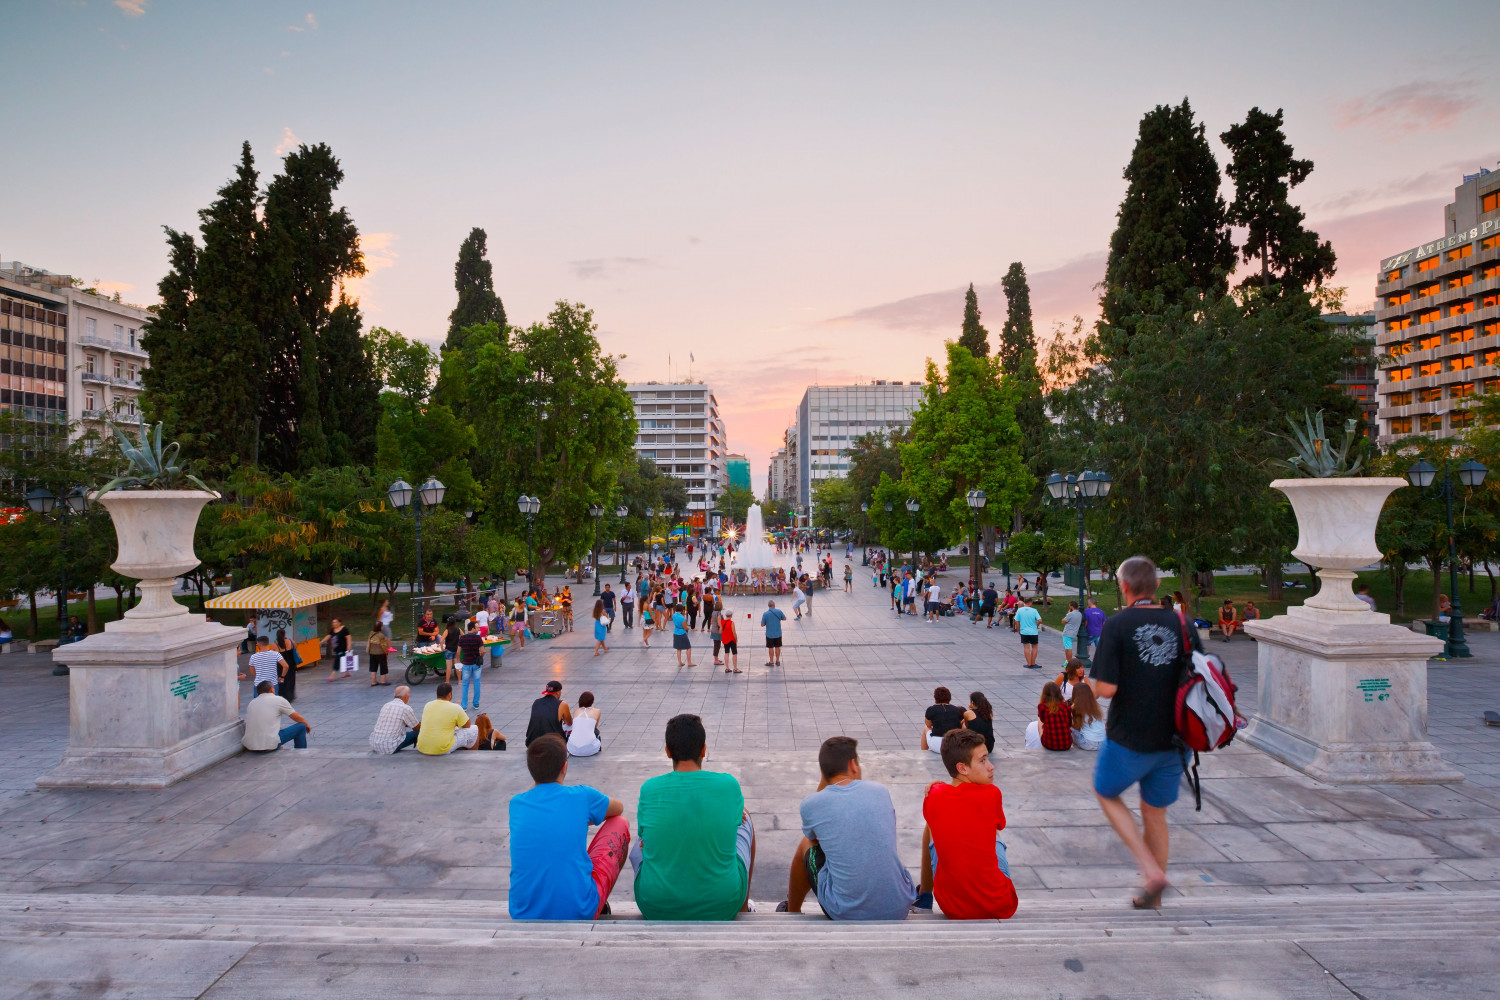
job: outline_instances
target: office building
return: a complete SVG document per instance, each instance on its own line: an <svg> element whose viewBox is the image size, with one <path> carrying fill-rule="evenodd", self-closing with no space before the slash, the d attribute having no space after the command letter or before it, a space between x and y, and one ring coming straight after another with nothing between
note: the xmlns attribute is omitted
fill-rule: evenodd
<svg viewBox="0 0 1500 1000"><path fill-rule="evenodd" d="M139 416L141 374L149 359L141 344L142 329L149 316L148 310L80 288L69 275L56 274L16 262L0 263L0 408L36 420L65 420L78 424L77 434L91 429L103 433L105 417L132 424Z"/></svg>
<svg viewBox="0 0 1500 1000"><path fill-rule="evenodd" d="M1377 285L1378 353L1389 356L1377 380L1378 419L1382 444L1415 434L1444 438L1461 432L1474 418L1465 401L1485 390L1500 371L1500 172L1482 171L1464 178L1445 210L1445 232L1438 238L1382 260Z"/></svg>
<svg viewBox="0 0 1500 1000"><path fill-rule="evenodd" d="M797 410L797 423L788 433L788 463L796 465L794 490L795 504L804 510L809 507L812 488L819 480L847 475L853 442L867 433L876 432L887 434L908 430L913 413L922 401L924 383L879 380L870 383L842 386L808 387ZM796 442L795 457L790 443L794 429Z"/></svg>
<svg viewBox="0 0 1500 1000"><path fill-rule="evenodd" d="M685 520L695 529L712 528L711 518L707 517L729 485L725 426L711 387L699 380L675 383L651 382L630 384L625 387L634 404L638 432L634 446L637 455L654 461L660 470L684 481L689 497L689 508Z"/></svg>
<svg viewBox="0 0 1500 1000"><path fill-rule="evenodd" d="M749 463L747 457L742 454L727 454L726 459L726 464L729 486L747 491L751 489L751 479Z"/></svg>

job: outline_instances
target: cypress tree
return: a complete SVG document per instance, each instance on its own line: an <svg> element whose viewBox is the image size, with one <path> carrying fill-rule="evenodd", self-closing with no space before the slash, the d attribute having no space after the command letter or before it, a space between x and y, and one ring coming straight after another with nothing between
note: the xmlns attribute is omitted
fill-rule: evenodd
<svg viewBox="0 0 1500 1000"><path fill-rule="evenodd" d="M1243 121L1219 135L1232 155L1226 169L1237 190L1227 212L1230 224L1248 228L1247 240L1240 252L1243 262L1260 261L1260 274L1247 277L1242 284L1268 286L1275 283L1300 289L1320 285L1335 272L1336 257L1329 241L1319 242L1317 234L1303 227L1304 213L1289 202L1289 190L1305 181L1314 168L1311 159L1296 159L1283 130L1283 109L1271 115L1254 106Z"/></svg>
<svg viewBox="0 0 1500 1000"><path fill-rule="evenodd" d="M989 353L988 334L986 328L981 324L976 292L972 282L966 293L961 335L958 343L966 348L977 358L987 357Z"/></svg>
<svg viewBox="0 0 1500 1000"><path fill-rule="evenodd" d="M458 302L451 314L449 330L444 346L444 351L459 346L458 332L469 327L494 322L503 331L507 322L503 304L494 289L492 264L486 259L487 237L486 231L475 226L461 245L455 268L455 288L458 294Z"/></svg>
<svg viewBox="0 0 1500 1000"><path fill-rule="evenodd" d="M1128 189L1119 209L1117 227L1112 236L1101 303L1102 325L1124 335L1131 334L1142 312L1227 291L1227 274L1234 268L1235 252L1228 228L1218 165L1207 139L1204 126L1196 122L1187 98L1178 107L1159 105L1141 119L1137 141L1124 174Z"/></svg>
<svg viewBox="0 0 1500 1000"><path fill-rule="evenodd" d="M362 316L357 302L350 301L341 292L338 305L332 310L319 338L318 368L322 392L321 404L327 438L329 466L373 465L380 410L379 395L381 388L368 347L362 336Z"/></svg>
<svg viewBox="0 0 1500 1000"><path fill-rule="evenodd" d="M1012 262L1001 282L1007 301L1007 316L1000 335L999 356L1003 372L1013 376L1020 372L1023 358L1028 351L1035 354L1036 346L1030 300L1029 286L1023 264L1019 262Z"/></svg>

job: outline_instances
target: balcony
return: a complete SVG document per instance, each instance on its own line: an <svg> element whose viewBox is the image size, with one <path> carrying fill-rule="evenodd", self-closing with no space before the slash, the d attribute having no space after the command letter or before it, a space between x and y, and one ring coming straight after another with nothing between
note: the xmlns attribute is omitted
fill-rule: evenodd
<svg viewBox="0 0 1500 1000"><path fill-rule="evenodd" d="M146 351L139 346L139 340L134 348L122 341L117 341L110 337L84 332L75 334L76 341L81 344L119 352L143 358L148 356Z"/></svg>
<svg viewBox="0 0 1500 1000"><path fill-rule="evenodd" d="M84 409L81 413L81 419L85 421L103 421L109 415L106 410L98 409Z"/></svg>
<svg viewBox="0 0 1500 1000"><path fill-rule="evenodd" d="M112 379L104 374L97 372L84 370L81 374L81 378L83 382L107 385L112 384Z"/></svg>

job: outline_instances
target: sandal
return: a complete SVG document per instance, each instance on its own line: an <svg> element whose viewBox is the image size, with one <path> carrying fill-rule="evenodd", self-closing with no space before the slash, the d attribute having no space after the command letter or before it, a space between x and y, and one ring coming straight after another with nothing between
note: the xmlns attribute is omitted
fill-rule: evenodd
<svg viewBox="0 0 1500 1000"><path fill-rule="evenodd" d="M1169 883L1165 882L1155 889L1146 889L1141 896L1132 897L1132 905L1135 910L1160 910L1162 896Z"/></svg>

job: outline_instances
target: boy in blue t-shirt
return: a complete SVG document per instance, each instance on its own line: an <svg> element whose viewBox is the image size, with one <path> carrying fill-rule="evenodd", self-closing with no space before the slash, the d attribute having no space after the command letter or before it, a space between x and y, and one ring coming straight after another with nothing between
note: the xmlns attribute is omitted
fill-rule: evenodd
<svg viewBox="0 0 1500 1000"><path fill-rule="evenodd" d="M1034 608L1032 599L1027 599L1022 607L1015 612L1014 620L1018 628L1025 658L1025 667L1032 669L1038 668L1037 660L1039 651L1039 628L1042 615Z"/></svg>
<svg viewBox="0 0 1500 1000"><path fill-rule="evenodd" d="M609 913L607 900L621 872L630 844L629 826L622 816L623 804L587 786L563 786L569 754L562 738L551 733L534 740L526 751L528 770L536 784L532 789L512 797L509 808L511 867L509 912L512 919L590 920ZM600 826L592 841L585 844L589 825Z"/></svg>

